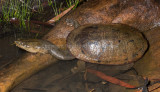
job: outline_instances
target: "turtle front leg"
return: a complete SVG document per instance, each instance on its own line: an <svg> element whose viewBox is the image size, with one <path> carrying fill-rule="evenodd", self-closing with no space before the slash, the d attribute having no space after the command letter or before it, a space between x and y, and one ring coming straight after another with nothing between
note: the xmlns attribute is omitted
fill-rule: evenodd
<svg viewBox="0 0 160 92"><path fill-rule="evenodd" d="M73 67L71 70L72 73L77 73L78 72L85 71L85 68L86 62L85 62L82 60L78 60L77 62L77 66Z"/></svg>
<svg viewBox="0 0 160 92"><path fill-rule="evenodd" d="M79 22L71 18L67 18L66 21L67 25L72 26L75 28L77 28L81 25L78 23Z"/></svg>

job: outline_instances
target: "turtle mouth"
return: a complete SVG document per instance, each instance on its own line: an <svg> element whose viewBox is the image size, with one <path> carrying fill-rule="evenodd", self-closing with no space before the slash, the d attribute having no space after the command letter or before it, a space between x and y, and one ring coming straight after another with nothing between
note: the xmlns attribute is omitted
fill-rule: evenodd
<svg viewBox="0 0 160 92"><path fill-rule="evenodd" d="M18 41L14 41L14 42L16 45L17 46L21 48L24 44L22 43L24 42Z"/></svg>

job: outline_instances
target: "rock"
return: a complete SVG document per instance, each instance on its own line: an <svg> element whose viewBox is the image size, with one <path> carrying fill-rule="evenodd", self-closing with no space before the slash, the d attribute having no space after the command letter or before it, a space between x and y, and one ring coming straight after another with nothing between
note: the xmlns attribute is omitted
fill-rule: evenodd
<svg viewBox="0 0 160 92"><path fill-rule="evenodd" d="M136 70L137 70L139 74L145 77L147 77L151 80L153 81L154 80L159 80L160 78L160 61L159 63L160 57L160 27L156 27L156 28L150 30L146 32L145 33L147 39L148 39L150 46L148 50L144 56L143 58L136 62L134 66Z"/></svg>

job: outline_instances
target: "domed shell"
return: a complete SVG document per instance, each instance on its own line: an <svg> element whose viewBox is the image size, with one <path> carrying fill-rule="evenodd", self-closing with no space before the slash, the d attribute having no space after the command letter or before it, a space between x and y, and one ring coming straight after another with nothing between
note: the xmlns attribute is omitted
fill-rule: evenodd
<svg viewBox="0 0 160 92"><path fill-rule="evenodd" d="M81 60L83 60L87 62L102 64L115 65L130 63L139 59L145 52L148 46L147 41L141 33L136 29L132 27L122 24L112 24L108 25L98 24L94 24L90 25L87 25L81 26L74 30L68 35L67 40L67 46L71 53L77 58Z"/></svg>

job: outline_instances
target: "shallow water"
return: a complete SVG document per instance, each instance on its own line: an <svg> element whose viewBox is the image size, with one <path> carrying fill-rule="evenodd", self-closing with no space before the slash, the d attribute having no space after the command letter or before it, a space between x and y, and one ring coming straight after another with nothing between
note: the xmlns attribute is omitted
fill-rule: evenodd
<svg viewBox="0 0 160 92"><path fill-rule="evenodd" d="M103 80L92 74L88 73L86 75L86 79L88 80L85 80L85 74L84 72L80 72L73 74L71 71L71 70L76 64L77 60L74 60L70 61L61 61L55 64L51 65L47 68L35 74L14 88L11 92L135 92L135 90L126 89L125 87L121 87L117 85L115 85ZM114 69L110 67L110 69L103 65L91 64L88 63L87 66L90 66L90 68L100 70L98 71L103 71L105 74L116 77L128 83L130 83L134 85L140 84L141 86L143 83L143 78L139 77L133 69L131 69L125 72L124 70L114 70Z"/></svg>

